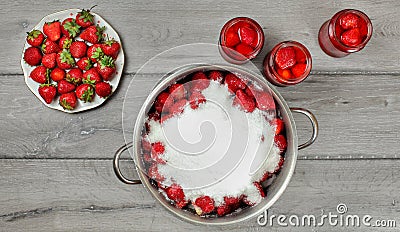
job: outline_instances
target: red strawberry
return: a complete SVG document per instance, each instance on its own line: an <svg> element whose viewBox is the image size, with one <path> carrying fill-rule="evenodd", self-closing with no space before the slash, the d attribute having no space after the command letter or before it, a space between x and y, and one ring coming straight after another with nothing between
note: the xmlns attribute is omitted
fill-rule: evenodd
<svg viewBox="0 0 400 232"><path fill-rule="evenodd" d="M204 72L199 72L201 71L197 72L192 76L192 80L190 83L190 91L193 92L197 91L201 91L205 89L209 86L209 80L205 74Z"/></svg>
<svg viewBox="0 0 400 232"><path fill-rule="evenodd" d="M260 183L265 181L270 177L270 173L269 172L265 172L259 182L260 182Z"/></svg>
<svg viewBox="0 0 400 232"><path fill-rule="evenodd" d="M113 58L108 56L104 56L97 64L97 70L100 75L105 81L109 81L113 76L113 73L114 75L116 69L115 67L115 63Z"/></svg>
<svg viewBox="0 0 400 232"><path fill-rule="evenodd" d="M176 101L186 97L187 92L186 91L185 87L181 84L173 84L169 87L168 91L170 94Z"/></svg>
<svg viewBox="0 0 400 232"><path fill-rule="evenodd" d="M255 87L251 86L247 86L245 90L244 91L246 94L247 95L252 98L256 98L255 97L253 93L253 91L256 91L252 89Z"/></svg>
<svg viewBox="0 0 400 232"><path fill-rule="evenodd" d="M110 84L106 82L100 82L95 85L95 90L97 95L102 98L106 98L106 97L110 96L112 89Z"/></svg>
<svg viewBox="0 0 400 232"><path fill-rule="evenodd" d="M231 212L231 211L230 207L224 204L223 204L219 206L218 206L216 210L218 215L219 216L223 216Z"/></svg>
<svg viewBox="0 0 400 232"><path fill-rule="evenodd" d="M58 67L59 67L62 69L68 69L72 68L75 64L75 61L70 52L66 49L65 49L58 53L56 59Z"/></svg>
<svg viewBox="0 0 400 232"><path fill-rule="evenodd" d="M70 51L71 55L75 58L81 58L85 56L86 54L87 46L84 42L80 41L73 41L70 47Z"/></svg>
<svg viewBox="0 0 400 232"><path fill-rule="evenodd" d="M277 71L280 77L281 77L286 80L292 79L293 77L293 75L291 71L289 70L291 69L278 69Z"/></svg>
<svg viewBox="0 0 400 232"><path fill-rule="evenodd" d="M238 33L233 28L229 28L226 33L225 38L225 44L226 46L231 48L235 46L240 43L240 39Z"/></svg>
<svg viewBox="0 0 400 232"><path fill-rule="evenodd" d="M243 91L246 87L246 84L239 78L234 74L232 73L228 73L225 77L225 85L227 85L228 89L233 93L234 93L239 89L243 89Z"/></svg>
<svg viewBox="0 0 400 232"><path fill-rule="evenodd" d="M164 92L162 92L157 98L154 104L155 106L156 111L161 114L162 113L166 111L168 112L170 108L173 104L174 103L173 98L174 97L170 97L168 93Z"/></svg>
<svg viewBox="0 0 400 232"><path fill-rule="evenodd" d="M236 96L234 100L234 104L238 104L243 108L245 112L253 112L256 107L256 105L253 98L249 97L243 90L240 89L236 91Z"/></svg>
<svg viewBox="0 0 400 232"><path fill-rule="evenodd" d="M56 55L58 54L54 53L49 53L51 54L45 54L42 58L42 65L50 69L54 68L56 65Z"/></svg>
<svg viewBox="0 0 400 232"><path fill-rule="evenodd" d="M75 19L71 18L67 18L62 22L61 26L61 30L62 34L63 34L68 37L73 38L77 36L80 32L80 26L76 23Z"/></svg>
<svg viewBox="0 0 400 232"><path fill-rule="evenodd" d="M284 128L284 123L282 119L278 118L274 118L270 123L275 129L275 135L281 134Z"/></svg>
<svg viewBox="0 0 400 232"><path fill-rule="evenodd" d="M210 71L209 75L208 73L208 78L211 80L218 81L216 82L222 83L224 79L224 78L223 74L219 71L213 70L214 71Z"/></svg>
<svg viewBox="0 0 400 232"><path fill-rule="evenodd" d="M66 76L66 80L71 83L77 85L81 83L82 81L83 76L82 71L78 68L73 68L67 72Z"/></svg>
<svg viewBox="0 0 400 232"><path fill-rule="evenodd" d="M247 45L252 46L253 43L256 39L257 41L257 32L253 29L250 27L240 27L239 30L239 35L241 42Z"/></svg>
<svg viewBox="0 0 400 232"><path fill-rule="evenodd" d="M182 99L178 101L171 106L169 110L170 115L176 115L182 113L187 103L187 100L186 99Z"/></svg>
<svg viewBox="0 0 400 232"><path fill-rule="evenodd" d="M59 21L54 21L52 22L46 22L43 26L43 32L47 37L50 40L55 42L56 41L61 38L61 25Z"/></svg>
<svg viewBox="0 0 400 232"><path fill-rule="evenodd" d="M50 84L41 84L38 89L38 91L40 95L45 101L48 104L50 104L53 100L56 95L57 91L55 86Z"/></svg>
<svg viewBox="0 0 400 232"><path fill-rule="evenodd" d="M198 105L207 101L206 100L204 96L204 95L199 92L193 92L189 98L189 102L192 109L196 109L200 106Z"/></svg>
<svg viewBox="0 0 400 232"><path fill-rule="evenodd" d="M185 196L182 187L179 185L174 183L169 187L165 189L165 191L169 199L175 202L177 207L179 208L183 208L186 204L184 203L188 203L185 200Z"/></svg>
<svg viewBox="0 0 400 232"><path fill-rule="evenodd" d="M58 93L63 94L73 92L75 89L75 85L65 80L61 80L58 82L57 89Z"/></svg>
<svg viewBox="0 0 400 232"><path fill-rule="evenodd" d="M241 54L247 58L249 58L252 52L254 51L252 47L243 43L239 43L241 44L238 44L235 48L236 51Z"/></svg>
<svg viewBox="0 0 400 232"><path fill-rule="evenodd" d="M262 198L263 197L264 198L266 196L264 190L262 186L259 182L254 182L253 184L255 185L259 192Z"/></svg>
<svg viewBox="0 0 400 232"><path fill-rule="evenodd" d="M92 9L86 10L83 9L82 11L78 12L75 19L77 24L84 28L88 27L94 24L94 15L91 14L90 11Z"/></svg>
<svg viewBox="0 0 400 232"><path fill-rule="evenodd" d="M275 173L279 172L283 165L285 160L283 156L282 155L278 158L280 159L276 168L275 167L274 173Z"/></svg>
<svg viewBox="0 0 400 232"><path fill-rule="evenodd" d="M294 47L296 60L297 63L305 63L306 61L306 55L300 48L296 47Z"/></svg>
<svg viewBox="0 0 400 232"><path fill-rule="evenodd" d="M366 37L368 34L368 28L367 24L363 19L360 23L360 33L361 37Z"/></svg>
<svg viewBox="0 0 400 232"><path fill-rule="evenodd" d="M356 28L360 26L360 19L356 14L352 13L347 13L340 17L339 22L340 25L344 30Z"/></svg>
<svg viewBox="0 0 400 232"><path fill-rule="evenodd" d="M275 110L275 103L273 98L269 93L260 91L253 91L253 95L254 93L257 108L264 111L273 110Z"/></svg>
<svg viewBox="0 0 400 232"><path fill-rule="evenodd" d="M83 73L83 77L82 82L90 84L95 85L103 80L101 78L99 73L98 73L96 68L92 68L87 71Z"/></svg>
<svg viewBox="0 0 400 232"><path fill-rule="evenodd" d="M64 109L69 110L73 110L76 106L77 102L77 98L76 97L75 92L71 92L69 93L61 94L60 98L59 99L59 103Z"/></svg>
<svg viewBox="0 0 400 232"><path fill-rule="evenodd" d="M160 182L166 179L165 178L165 177L161 175L158 171L158 168L157 163L153 163L148 169L148 177L157 181Z"/></svg>
<svg viewBox="0 0 400 232"><path fill-rule="evenodd" d="M301 77L305 72L307 67L307 65L303 63L298 64L294 65L291 69L292 74L297 78Z"/></svg>
<svg viewBox="0 0 400 232"><path fill-rule="evenodd" d="M78 68L79 68L84 71L86 71L90 69L91 67L92 69L93 64L91 60L87 57L84 57L79 60L78 60L76 64L77 64Z"/></svg>
<svg viewBox="0 0 400 232"><path fill-rule="evenodd" d="M94 94L94 89L91 85L87 84L82 84L78 86L75 91L77 98L85 102L90 102L93 100Z"/></svg>
<svg viewBox="0 0 400 232"><path fill-rule="evenodd" d="M99 43L102 40L103 36L102 34L105 29L105 27L101 27L92 25L87 28L80 34L80 38L90 43L95 44Z"/></svg>
<svg viewBox="0 0 400 232"><path fill-rule="evenodd" d="M59 44L60 49L69 49L72 43L72 39L66 36L63 36L59 41L58 46Z"/></svg>
<svg viewBox="0 0 400 232"><path fill-rule="evenodd" d="M24 59L26 63L32 66L36 66L36 65L40 64L40 63L42 59L42 54L40 50L36 47L30 47L26 49L24 53Z"/></svg>
<svg viewBox="0 0 400 232"><path fill-rule="evenodd" d="M56 53L60 51L60 48L57 43L48 39L45 39L41 47L42 50L44 54Z"/></svg>
<svg viewBox="0 0 400 232"><path fill-rule="evenodd" d="M341 42L346 45L349 46L356 46L360 44L361 42L361 37L360 30L359 28L356 28L348 30L344 32L343 32L340 38Z"/></svg>
<svg viewBox="0 0 400 232"><path fill-rule="evenodd" d="M116 41L113 39L105 41L102 45L101 43L101 47L105 55L110 56L114 59L116 59L118 55L120 48L120 43Z"/></svg>
<svg viewBox="0 0 400 232"><path fill-rule="evenodd" d="M44 39L44 37L43 33L39 30L32 30L31 32L27 32L28 35L26 39L27 43L34 47L39 47L42 43Z"/></svg>
<svg viewBox="0 0 400 232"><path fill-rule="evenodd" d="M42 84L46 83L48 81L49 73L49 69L43 66L37 66L35 69L34 68L30 74L30 77L35 81Z"/></svg>
<svg viewBox="0 0 400 232"><path fill-rule="evenodd" d="M50 74L51 79L56 82L63 80L65 77L65 71L62 69L58 67L57 67L53 69Z"/></svg>
<svg viewBox="0 0 400 232"><path fill-rule="evenodd" d="M282 154L286 149L287 147L287 142L285 137L283 135L279 134L274 137L274 142L275 144L279 149Z"/></svg>
<svg viewBox="0 0 400 232"><path fill-rule="evenodd" d="M295 51L293 47L283 47L278 50L275 57L275 62L277 66L281 69L286 69L292 67L296 62L296 56Z"/></svg>
<svg viewBox="0 0 400 232"><path fill-rule="evenodd" d="M208 196L203 196L196 199L194 205L195 205L196 213L199 215L207 214L213 211L215 207L214 204L214 200Z"/></svg>
<svg viewBox="0 0 400 232"><path fill-rule="evenodd" d="M160 164L165 164L166 162L160 156L164 154L165 150L165 149L164 145L160 142L157 142L152 144L151 155L152 159L156 162Z"/></svg>
<svg viewBox="0 0 400 232"><path fill-rule="evenodd" d="M217 207L217 214L220 216L222 216L234 211L235 210L240 207L240 199L236 197L229 197L225 196L224 199L224 203Z"/></svg>
<svg viewBox="0 0 400 232"><path fill-rule="evenodd" d="M101 46L100 44L96 44L91 46L87 49L87 57L89 57L90 58L92 62L96 62L101 59L104 55L104 53L101 48Z"/></svg>

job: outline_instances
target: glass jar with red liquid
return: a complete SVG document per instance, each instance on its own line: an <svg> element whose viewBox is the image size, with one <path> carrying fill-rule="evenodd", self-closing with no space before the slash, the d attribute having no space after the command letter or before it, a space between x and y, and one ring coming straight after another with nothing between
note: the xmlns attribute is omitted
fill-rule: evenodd
<svg viewBox="0 0 400 232"><path fill-rule="evenodd" d="M222 56L229 62L237 64L242 64L256 57L262 49L264 42L264 34L262 29L260 25L254 20L250 18L244 17L238 17L230 20L224 25L220 33L219 44L219 49Z"/></svg>
<svg viewBox="0 0 400 232"><path fill-rule="evenodd" d="M298 42L294 41L285 41L276 45L266 56L263 63L263 71L264 75L268 81L275 85L280 86L288 86L297 84L305 80L310 73L312 66L312 60L311 55L307 48L302 44Z"/></svg>
<svg viewBox="0 0 400 232"><path fill-rule="evenodd" d="M318 38L321 49L330 56L340 58L348 55L351 53L357 52L364 48L372 36L372 24L368 16L364 13L358 10L350 9L345 9L337 13L329 20L322 25L319 32Z"/></svg>

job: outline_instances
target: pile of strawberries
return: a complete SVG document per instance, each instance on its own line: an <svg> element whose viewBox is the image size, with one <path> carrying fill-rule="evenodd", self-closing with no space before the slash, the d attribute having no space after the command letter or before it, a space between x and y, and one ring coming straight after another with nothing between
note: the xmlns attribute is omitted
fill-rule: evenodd
<svg viewBox="0 0 400 232"><path fill-rule="evenodd" d="M196 109L207 100L201 92L209 86L211 81L216 81L222 85L226 85L234 99L233 106L237 107L246 112L252 112L257 108L263 111L276 112L275 102L272 96L268 93L257 89L249 82L230 72L223 72L215 70L206 72L197 72L189 75L178 82L170 86L164 91L159 94L148 114L148 120L153 120L163 123L170 118L182 113L189 104L192 109ZM178 208L192 210L198 215L202 216L207 215L212 215L223 216L232 212L238 209L254 205L254 203L247 200L247 196L243 195L239 197L225 196L224 203L220 205L216 205L212 197L208 196L202 196L192 201L186 198L183 190L179 183L175 183L170 186L165 186L161 183L166 179L158 172L158 165L165 165L167 161L163 159L165 148L163 142L156 142L150 143L147 136L151 129L148 122L146 122L141 142L142 144L142 155L147 171L148 176L156 188L165 193L169 200ZM284 162L284 155L287 147L287 143L285 134L284 123L281 118L276 118L269 122L275 129L275 136L274 140L275 144L280 150L280 161L276 169L273 173L266 172L260 180L253 183L259 191L261 197L265 197L266 193L262 183L279 172Z"/></svg>
<svg viewBox="0 0 400 232"><path fill-rule="evenodd" d="M105 27L96 26L94 16L89 10L82 10L73 17L72 16L61 21L56 20L51 22L46 22L43 26L42 31L35 29L28 33L26 40L30 46L24 52L24 59L26 63L32 66L37 66L30 72L30 78L40 84L37 91L48 105L59 95L59 103L65 110L72 110L77 107L78 99L83 102L92 102L97 94L100 98L107 98L112 93L112 88L109 82L115 74L116 70L115 60L116 60L121 46L119 42L113 39L106 38L104 33Z"/></svg>
<svg viewBox="0 0 400 232"><path fill-rule="evenodd" d="M367 22L356 14L350 12L340 16L337 20L336 25L335 31L336 35L344 45L352 47L360 45L366 38L368 33L368 29Z"/></svg>
<svg viewBox="0 0 400 232"><path fill-rule="evenodd" d="M286 80L289 80L295 78L300 78L305 72L307 68L307 63L306 54L299 47L291 46L282 47L277 50L276 55L274 61L274 65L275 69L280 77Z"/></svg>

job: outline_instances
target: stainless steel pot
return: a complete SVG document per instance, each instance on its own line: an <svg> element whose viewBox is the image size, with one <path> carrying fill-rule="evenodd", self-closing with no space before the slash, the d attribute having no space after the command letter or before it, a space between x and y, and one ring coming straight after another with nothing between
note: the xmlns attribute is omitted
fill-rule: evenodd
<svg viewBox="0 0 400 232"><path fill-rule="evenodd" d="M282 97L273 86L266 81L262 76L240 68L231 66L197 65L182 68L166 76L154 89L142 106L135 123L133 141L125 145L118 149L114 156L113 165L116 176L125 184L143 184L156 200L174 215L187 221L198 224L209 225L225 225L240 222L255 217L273 205L282 194L289 182L293 174L298 154L298 150L308 147L316 140L318 132L318 123L315 117L310 111L300 108L290 108ZM285 124L286 134L288 146L286 151L284 164L279 174L272 184L268 187L267 196L262 202L256 205L223 217L200 217L190 212L177 208L169 203L157 189L152 186L149 179L142 170L145 170L143 162L140 157L141 151L141 132L146 119L146 114L150 109L156 97L167 87L191 73L198 71L206 71L209 70L223 70L241 74L258 83L264 88L270 89ZM119 165L119 161L122 153L133 146L134 161L136 165L136 169L140 179L138 180L130 180L122 175ZM306 143L299 145L295 123L291 112L304 114L310 120L312 127L312 136Z"/></svg>

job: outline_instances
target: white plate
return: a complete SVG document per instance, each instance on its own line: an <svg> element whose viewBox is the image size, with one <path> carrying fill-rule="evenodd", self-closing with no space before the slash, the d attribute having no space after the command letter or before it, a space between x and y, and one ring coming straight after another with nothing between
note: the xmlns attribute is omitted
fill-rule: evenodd
<svg viewBox="0 0 400 232"><path fill-rule="evenodd" d="M21 60L21 66L24 73L25 79L25 83L41 102L47 106L47 107L69 113L74 113L92 109L104 103L108 99L101 98L96 95L92 102L84 103L78 99L76 108L73 110L66 110L62 108L59 104L59 95L49 104L47 104L38 92L38 89L40 84L32 80L29 76L30 72L37 66L31 66L26 63L23 58L24 52L30 45L26 41L25 43ZM94 16L94 23L99 25L100 27L105 26L106 30L103 32L111 38L113 38L121 44L120 52L115 62L116 68L116 73L113 77L109 82L112 86L112 91L111 96L117 88L122 74L124 63L124 54L121 41L117 33L102 17L95 13L91 12ZM41 31L45 22L50 22L56 20L56 19L61 21L69 17L75 18L76 14L82 10L78 9L69 9L63 11L57 12L49 15L43 18L32 30L37 29ZM77 35L77 40L80 40Z"/></svg>

